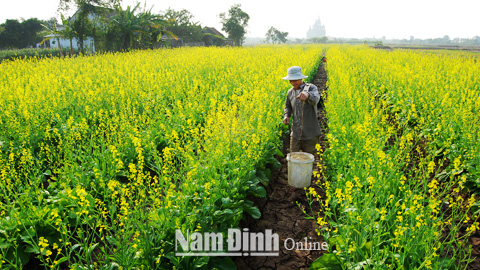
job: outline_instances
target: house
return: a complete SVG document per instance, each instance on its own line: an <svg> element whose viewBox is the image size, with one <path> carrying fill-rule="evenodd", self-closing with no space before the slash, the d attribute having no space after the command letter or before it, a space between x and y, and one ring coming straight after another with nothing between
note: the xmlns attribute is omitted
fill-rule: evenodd
<svg viewBox="0 0 480 270"><path fill-rule="evenodd" d="M204 42L206 46L224 46L226 45L233 46L233 41L229 39L225 38L225 36L220 32L213 27L206 27L202 30L205 35L203 39Z"/></svg>
<svg viewBox="0 0 480 270"><path fill-rule="evenodd" d="M70 48L71 44L74 51L79 49L79 43L76 37L72 39L72 45L71 43L70 45L70 40L62 37L58 38L56 34L50 34L43 37L45 39L50 39L46 42L46 46L49 47L54 48L58 48L58 43L56 42L60 42L60 45L62 49L70 49ZM83 41L85 50L88 51L95 52L94 39L91 37L86 37L88 38ZM65 28L63 25L59 25L58 27L57 25L57 31L61 31Z"/></svg>
<svg viewBox="0 0 480 270"><path fill-rule="evenodd" d="M80 44L79 40L76 38L72 38L72 40L63 37L59 37L55 34L50 34L43 37L48 40L46 46L48 47L57 48L59 41L61 48L66 49L70 49L71 46L75 50L79 50ZM94 27L99 28L103 26L100 19L102 17L98 15L104 13L106 18L113 16L115 13L113 9L101 7L90 5L85 5L88 10L88 16L89 21L93 23ZM93 37L88 37L83 40L84 49L89 52L95 52L95 41ZM69 23L73 23L79 15L80 10L77 10L68 20ZM57 25L57 31L61 31L65 29L65 25Z"/></svg>
<svg viewBox="0 0 480 270"><path fill-rule="evenodd" d="M168 47L181 47L185 46L189 47L202 46L223 46L228 45L233 46L233 41L229 39L225 38L223 34L214 28L212 27L206 27L201 31L204 35L202 41L192 42L183 42L182 38L174 39L167 35L161 35L161 42L160 47L165 46L166 43Z"/></svg>

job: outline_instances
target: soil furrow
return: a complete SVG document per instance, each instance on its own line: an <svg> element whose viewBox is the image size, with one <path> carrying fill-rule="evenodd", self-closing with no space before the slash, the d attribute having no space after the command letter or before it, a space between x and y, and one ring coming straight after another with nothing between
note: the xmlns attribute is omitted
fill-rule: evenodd
<svg viewBox="0 0 480 270"><path fill-rule="evenodd" d="M284 146L282 150L285 157L278 157L279 161L282 165L281 169L272 173L272 178L267 186L267 198L251 198L261 211L262 215L258 221L248 217L239 225L244 228L249 228L249 232L263 232L267 229L271 229L280 236L280 249L279 256L261 257L235 257L234 260L239 270L248 270L275 269L277 270L308 269L309 265L325 251L317 250L297 250L297 248L291 248L293 242L304 242L307 237L307 243L322 243L323 239L315 232L316 224L314 219L307 219L301 208L305 209L309 209L309 205L305 194L305 190L301 188L298 189L292 188L288 185L288 165L286 160L286 156L289 151L289 136L284 137ZM327 76L323 64L319 68L318 73L312 82L319 88L325 91L326 87ZM318 118L322 128L322 150L326 145L326 139L323 135L327 132L326 119L323 110L319 110ZM319 213L318 203L313 205L315 213ZM312 187L315 187L315 180L312 176ZM317 187L316 189L318 193L322 193Z"/></svg>

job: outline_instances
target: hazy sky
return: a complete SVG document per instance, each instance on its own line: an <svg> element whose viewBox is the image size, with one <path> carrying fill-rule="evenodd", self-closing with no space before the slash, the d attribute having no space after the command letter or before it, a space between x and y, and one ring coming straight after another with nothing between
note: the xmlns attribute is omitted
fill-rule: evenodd
<svg viewBox="0 0 480 270"><path fill-rule="evenodd" d="M319 18L326 28L327 36L334 37L367 38L380 38L384 36L388 39L395 38L435 38L447 35L452 39L457 37L470 38L480 35L480 0L369 0L282 0L272 1L250 0L219 0L209 1L187 0L172 0L168 1L154 0L141 0L142 6L146 1L146 8L152 8L153 13L160 13L170 7L176 10L186 9L194 15L194 20L199 22L203 26L209 26L221 31L222 26L218 14L225 12L234 4L239 3L242 9L251 16L246 37L264 37L268 29L272 26L281 31L289 33L288 38L305 38L309 28ZM4 23L6 19L32 18L45 19L52 17L59 17L58 8L59 0L0 0L0 23ZM123 6L134 5L138 0L123 0Z"/></svg>

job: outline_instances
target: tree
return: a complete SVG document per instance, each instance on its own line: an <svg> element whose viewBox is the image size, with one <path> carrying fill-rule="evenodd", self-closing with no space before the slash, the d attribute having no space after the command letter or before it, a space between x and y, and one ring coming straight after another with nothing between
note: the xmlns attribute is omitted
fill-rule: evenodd
<svg viewBox="0 0 480 270"><path fill-rule="evenodd" d="M89 37L93 37L97 34L95 32L96 26L92 22L89 17L92 13L99 16L104 16L105 8L112 8L116 6L119 6L120 0L60 0L59 7L60 10L66 10L70 9L72 4L77 7L77 11L74 15L71 20L71 28L77 38L80 50L83 54L85 52L84 43L85 39Z"/></svg>
<svg viewBox="0 0 480 270"><path fill-rule="evenodd" d="M56 20L45 24L42 24L46 33L50 36L42 40L40 44L42 44L47 41L51 39L56 38L59 50L60 56L63 57L63 54L60 42L60 38L64 38L63 37L62 31L58 30Z"/></svg>
<svg viewBox="0 0 480 270"><path fill-rule="evenodd" d="M126 10L124 10L117 6L116 15L112 16L111 21L113 22L113 26L117 29L120 40L120 49L126 50L133 47L133 44L138 33L144 32L144 23L143 18L135 15L135 10L139 7L139 3L132 9L129 5Z"/></svg>
<svg viewBox="0 0 480 270"><path fill-rule="evenodd" d="M63 15L61 15L61 17L62 23L64 27L63 30L60 31L60 35L65 38L68 39L69 39L70 45L70 53L71 57L74 53L73 50L73 40L76 36L76 33L73 28L70 21L66 19L65 19Z"/></svg>
<svg viewBox="0 0 480 270"><path fill-rule="evenodd" d="M24 48L30 46L32 46L41 41L41 37L39 34L42 29L41 22L35 18L30 19L20 22L17 20L8 20L1 26L2 30L0 33L0 48Z"/></svg>
<svg viewBox="0 0 480 270"><path fill-rule="evenodd" d="M71 20L70 24L72 29L75 33L79 47L80 50L83 54L85 51L84 42L89 36L93 36L93 25L89 18L89 15L93 10L92 6L88 5L83 5L77 12Z"/></svg>
<svg viewBox="0 0 480 270"><path fill-rule="evenodd" d="M328 39L327 37L316 37L308 39L310 42L315 43L325 43L329 40Z"/></svg>
<svg viewBox="0 0 480 270"><path fill-rule="evenodd" d="M5 24L2 25L3 30L0 34L0 48L20 48L19 46L21 37L22 27L21 23L16 20L6 20Z"/></svg>
<svg viewBox="0 0 480 270"><path fill-rule="evenodd" d="M271 42L272 44L281 43L285 43L287 40L288 32L282 32L272 26L273 27L270 27L266 34L266 38L265 41L267 43Z"/></svg>
<svg viewBox="0 0 480 270"><path fill-rule="evenodd" d="M115 6L119 6L121 1L122 0L60 0L59 5L59 10L66 10L71 9L72 5L76 6L77 9L80 9L85 5L97 6L114 8Z"/></svg>
<svg viewBox="0 0 480 270"><path fill-rule="evenodd" d="M234 41L234 45L239 46L244 42L246 30L244 29L247 27L249 19L249 15L241 9L241 4L235 4L230 8L228 12L228 16L224 13L218 14L221 19L222 26L223 24L222 30L227 31L228 37Z"/></svg>
<svg viewBox="0 0 480 270"><path fill-rule="evenodd" d="M31 19L24 20L22 23L23 33L20 44L20 47L24 47L33 46L42 40L40 33L42 29L42 22L40 21L36 18L29 18Z"/></svg>
<svg viewBox="0 0 480 270"><path fill-rule="evenodd" d="M124 10L117 6L116 14L110 18L112 25L111 32L116 34L120 41L120 49L126 50L134 48L135 44L139 44L144 43L144 46L152 47L154 43L160 40L162 32L166 32L176 39L176 36L165 30L164 29L167 25L166 21L160 18L160 16L152 14L150 10L136 13L140 3L138 3L132 10L129 5L126 10Z"/></svg>
<svg viewBox="0 0 480 270"><path fill-rule="evenodd" d="M203 37L202 29L201 25L197 22L192 21L194 16L187 10L183 9L180 11L176 11L170 8L161 16L168 24L165 29L175 34L179 38L186 42L192 42L201 41Z"/></svg>
<svg viewBox="0 0 480 270"><path fill-rule="evenodd" d="M473 44L478 45L480 45L480 36L474 36L473 39Z"/></svg>
<svg viewBox="0 0 480 270"><path fill-rule="evenodd" d="M44 23L42 25L44 29L44 33L45 33L49 36L43 39L40 44L42 44L47 41L55 38L58 45L60 56L63 57L63 54L60 42L60 38L68 39L70 43L70 56L74 55L73 46L73 40L76 36L76 33L72 27L72 21L67 20L61 13L61 18L63 26L60 30L57 26L57 22L56 18L52 18Z"/></svg>
<svg viewBox="0 0 480 270"><path fill-rule="evenodd" d="M173 39L178 40L178 36L167 29L169 25L170 27L170 22L162 18L162 16L152 13L150 8L150 10L141 12L139 15L144 21L145 32L140 34L140 40L143 44L141 45L145 48L151 48L153 49L156 43L161 40L162 34L165 34Z"/></svg>
<svg viewBox="0 0 480 270"><path fill-rule="evenodd" d="M451 44L451 40L449 36L448 35L444 35L442 42L444 44Z"/></svg>

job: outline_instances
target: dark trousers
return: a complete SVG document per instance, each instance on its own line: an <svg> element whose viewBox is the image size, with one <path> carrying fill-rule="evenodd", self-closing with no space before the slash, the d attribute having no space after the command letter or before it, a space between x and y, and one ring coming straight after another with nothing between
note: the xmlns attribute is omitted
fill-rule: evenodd
<svg viewBox="0 0 480 270"><path fill-rule="evenodd" d="M316 156L317 152L316 148L316 144L319 144L319 136L314 137L308 140L297 140L292 137L294 136L290 136L290 152L300 152L300 151L309 153L315 156Z"/></svg>

